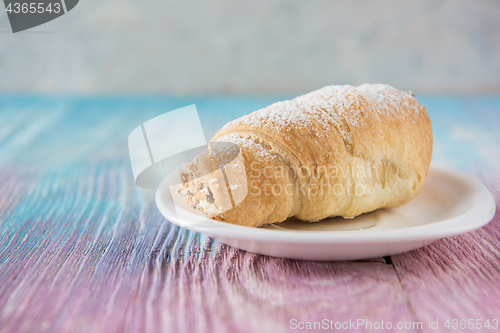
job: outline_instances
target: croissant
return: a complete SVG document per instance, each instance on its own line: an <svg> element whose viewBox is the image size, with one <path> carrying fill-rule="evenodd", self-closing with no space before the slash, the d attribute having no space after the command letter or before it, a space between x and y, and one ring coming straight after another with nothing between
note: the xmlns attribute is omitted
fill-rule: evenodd
<svg viewBox="0 0 500 333"><path fill-rule="evenodd" d="M419 103L411 92L403 92L385 84L365 84L358 86L328 86L288 101L279 102L228 123L211 140L212 148L180 168L181 184L178 191L189 205L214 219L240 225L255 227L282 221L292 216L303 221L315 221L334 216L349 218L381 208L399 207L415 198L422 188L430 167L433 139L431 123L424 106ZM230 143L238 149L230 149L216 143ZM238 155L241 162L235 163Z"/></svg>

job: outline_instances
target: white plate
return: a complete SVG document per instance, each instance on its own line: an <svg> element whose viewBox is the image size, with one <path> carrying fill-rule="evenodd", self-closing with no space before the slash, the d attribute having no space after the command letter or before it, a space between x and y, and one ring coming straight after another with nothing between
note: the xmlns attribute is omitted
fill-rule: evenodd
<svg viewBox="0 0 500 333"><path fill-rule="evenodd" d="M409 251L423 246L441 238L461 234L485 226L493 217L496 209L494 198L490 192L481 182L466 174L450 167L433 163L423 189L418 197L403 207L392 209L383 209L362 215L350 220L339 218L330 218L314 223L303 222L293 219L259 228L244 227L207 219L203 222L194 223L189 216L194 216L187 207L180 209L187 211L177 213L169 190L158 190L156 194L156 203L163 216L173 223L193 231L208 235L223 243L248 251L278 257L312 260L351 260L380 257Z"/></svg>

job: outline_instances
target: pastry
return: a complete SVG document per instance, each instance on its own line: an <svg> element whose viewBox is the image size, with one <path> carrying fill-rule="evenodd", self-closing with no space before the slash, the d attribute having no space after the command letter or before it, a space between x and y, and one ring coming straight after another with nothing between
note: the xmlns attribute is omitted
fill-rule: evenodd
<svg viewBox="0 0 500 333"><path fill-rule="evenodd" d="M179 168L182 183L178 191L186 202L211 218L235 224L254 227L282 221L292 216L303 221L315 221L334 216L349 218L381 208L397 207L407 203L416 197L422 188L430 167L433 140L431 123L424 106L420 104L411 92L403 92L385 84L364 84L359 86L328 86L288 101L279 102L228 123L211 140L211 149Z"/></svg>

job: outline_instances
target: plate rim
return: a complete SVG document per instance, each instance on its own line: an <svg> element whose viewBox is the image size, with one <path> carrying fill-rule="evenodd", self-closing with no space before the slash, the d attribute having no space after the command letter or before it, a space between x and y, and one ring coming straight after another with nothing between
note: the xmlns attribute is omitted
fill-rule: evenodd
<svg viewBox="0 0 500 333"><path fill-rule="evenodd" d="M196 232L205 234L215 238L229 238L245 240L253 240L261 242L288 243L316 243L320 244L343 243L380 243L430 240L435 240L445 237L453 236L475 230L489 223L494 217L496 210L496 203L494 197L488 188L481 182L472 176L462 171L441 163L431 162L431 169L443 172L461 180L474 190L472 196L479 196L485 198L475 203L470 209L456 216L431 224L410 227L394 230L372 230L365 233L361 230L329 231L287 230L279 230L265 229L242 226L214 220L208 218L202 223L197 223L181 226L180 219L172 213L162 202L161 189L157 190L155 196L156 204L161 214L170 222L180 227Z"/></svg>

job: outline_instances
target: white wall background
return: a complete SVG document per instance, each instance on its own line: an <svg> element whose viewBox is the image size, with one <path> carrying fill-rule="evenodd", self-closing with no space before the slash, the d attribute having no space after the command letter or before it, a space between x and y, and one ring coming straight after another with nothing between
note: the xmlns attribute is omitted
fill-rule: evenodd
<svg viewBox="0 0 500 333"><path fill-rule="evenodd" d="M387 83L401 89L427 93L500 93L500 0L399 1L395 0L373 1L369 0L345 1L311 0L235 0L81 0L79 4L69 13L54 21L22 33L12 34L5 12L0 13L0 93L13 92L90 93L104 94L139 93L208 94L301 93L331 84Z"/></svg>

